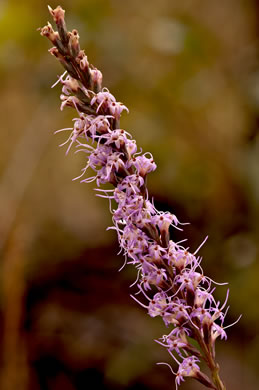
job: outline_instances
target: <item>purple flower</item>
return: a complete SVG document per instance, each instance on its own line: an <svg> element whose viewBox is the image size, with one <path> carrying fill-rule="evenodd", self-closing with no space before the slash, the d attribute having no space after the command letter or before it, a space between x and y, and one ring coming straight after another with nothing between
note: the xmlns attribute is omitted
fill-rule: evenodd
<svg viewBox="0 0 259 390"><path fill-rule="evenodd" d="M201 267L201 258L196 255L201 246L193 253L172 240L170 236L170 226L182 231L181 225L176 216L169 212L159 212L149 199L146 184L146 176L157 168L151 153L139 152L135 141L130 134L120 127L119 123L122 112L129 110L126 106L116 100L107 88L102 88L102 75L100 71L89 64L86 56L79 46L79 37L77 31L67 32L62 8L58 7L50 11L57 25L58 34L49 24L41 30L41 34L49 38L55 47L50 50L67 71L57 80L62 84L61 111L66 106L76 108L79 117L75 119L71 134L64 144L69 143L68 152L74 143L77 150L84 152L86 157L86 164L78 178L85 183L96 181L97 187L106 184L112 185L113 189L96 188L98 195L109 200L113 224L110 228L116 230L121 250L125 257L125 264L133 264L137 270L137 279L132 285L137 285L138 289L137 294L143 297L138 299L132 294L132 298L145 308L151 317L160 316L170 330L169 334L162 337L161 341L155 340L161 345L166 348L178 366L175 382L177 388L185 377L193 377L206 386L218 390L226 390L219 376L219 367L215 360L215 341L219 336L222 340L227 338L224 323L227 311L228 291L223 305L215 301L213 282L209 277L205 276ZM211 380L201 372L199 365L201 357L211 370ZM84 177L89 167L94 173L92 177ZM194 340L199 347L195 348L189 340Z"/></svg>
<svg viewBox="0 0 259 390"><path fill-rule="evenodd" d="M115 97L107 90L109 89L102 89L104 90L98 93L92 98L90 104L93 106L96 102L97 104L96 112L99 113L101 106L104 112L108 110L111 103L115 103L116 101Z"/></svg>
<svg viewBox="0 0 259 390"><path fill-rule="evenodd" d="M197 374L200 370L199 365L198 367L197 362L199 362L199 359L197 357L193 356L190 356L186 358L179 364L178 370L176 376L176 390L179 384L180 386L181 381L184 381L184 377L192 377L196 378L197 376Z"/></svg>

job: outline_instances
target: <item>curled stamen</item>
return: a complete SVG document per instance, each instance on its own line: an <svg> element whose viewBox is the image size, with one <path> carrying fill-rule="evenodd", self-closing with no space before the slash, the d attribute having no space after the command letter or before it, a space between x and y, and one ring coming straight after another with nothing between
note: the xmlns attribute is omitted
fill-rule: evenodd
<svg viewBox="0 0 259 390"><path fill-rule="evenodd" d="M118 272L119 272L126 266L127 262L127 256L124 256L124 261L123 265L119 268Z"/></svg>
<svg viewBox="0 0 259 390"><path fill-rule="evenodd" d="M58 77L58 80L50 87L53 88L60 82L62 82L64 77L67 73L67 71L65 71L62 75Z"/></svg>
<svg viewBox="0 0 259 390"><path fill-rule="evenodd" d="M149 308L147 307L149 306L145 305L136 298L131 294L130 297L135 300L138 304L147 309Z"/></svg>
<svg viewBox="0 0 259 390"><path fill-rule="evenodd" d="M169 367L171 371L174 375L177 375L177 373L175 373L170 365L171 364L169 364L165 362L158 362L155 364L160 365L165 365Z"/></svg>
<svg viewBox="0 0 259 390"><path fill-rule="evenodd" d="M55 131L54 134L58 134L57 133L69 130L73 130L73 128L63 128L65 129L60 129Z"/></svg>
<svg viewBox="0 0 259 390"><path fill-rule="evenodd" d="M207 241L208 237L209 236L206 236L202 243L200 245L193 254L193 255L197 255L196 254L201 248L205 243Z"/></svg>
<svg viewBox="0 0 259 390"><path fill-rule="evenodd" d="M132 287L138 282L140 273L141 271L141 269L139 269L137 273L137 277L135 281L130 285L130 289Z"/></svg>
<svg viewBox="0 0 259 390"><path fill-rule="evenodd" d="M235 325L235 324L239 322L242 316L242 314L241 314L236 321L235 321L229 325L228 325L222 328L224 329L224 330Z"/></svg>

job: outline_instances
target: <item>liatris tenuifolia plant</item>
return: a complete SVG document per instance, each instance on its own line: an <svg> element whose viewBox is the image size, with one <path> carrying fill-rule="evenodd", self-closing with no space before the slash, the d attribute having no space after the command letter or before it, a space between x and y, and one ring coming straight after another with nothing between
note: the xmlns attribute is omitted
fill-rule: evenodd
<svg viewBox="0 0 259 390"><path fill-rule="evenodd" d="M68 144L67 153L73 144L77 151L85 152L87 162L79 177L83 183L96 182L98 195L108 199L112 215L113 227L116 231L121 250L125 257L125 264L133 264L137 269L137 278L134 283L138 288L137 293L130 296L147 310L151 317L161 316L169 332L156 341L167 350L178 367L175 372L168 363L162 362L157 364L167 364L175 376L176 389L186 377L194 378L207 387L216 390L225 390L226 388L219 376L219 366L215 359L215 343L217 338L227 339L226 328L224 322L228 308L227 304L229 293L228 289L223 305L213 297L216 283L204 274L201 265L201 257L196 255L201 246L193 253L178 243L173 241L170 236L169 227L181 230L181 225L176 216L168 212L159 212L149 199L147 187L147 175L156 169L156 165L151 154L138 151L136 143L128 132L120 128L120 118L123 111L128 111L127 107L115 99L108 89L102 87L102 73L89 63L84 51L80 49L78 30L67 31L64 16L64 11L60 6L55 9L48 8L57 26L56 32L50 23L40 29L42 35L47 37L54 46L49 50L59 61L66 70L57 81L62 84L61 111L66 106L74 108L78 115L72 128L59 130L72 130L65 144ZM200 364L203 360L211 372L211 379L201 371ZM101 189L101 184L112 184L112 189ZM88 167L94 172L93 176L85 177Z"/></svg>

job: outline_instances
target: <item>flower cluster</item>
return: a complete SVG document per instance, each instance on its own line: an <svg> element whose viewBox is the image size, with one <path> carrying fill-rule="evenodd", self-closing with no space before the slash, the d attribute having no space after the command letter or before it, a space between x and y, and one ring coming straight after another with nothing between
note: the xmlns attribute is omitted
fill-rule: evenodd
<svg viewBox="0 0 259 390"><path fill-rule="evenodd" d="M151 154L138 151L136 143L128 132L120 128L120 117L123 111L128 111L127 107L116 100L107 88L102 88L102 73L90 65L84 51L80 49L78 31L67 32L64 18L64 11L58 6L55 10L49 9L59 30L55 32L50 24L41 29L41 34L48 37L54 46L50 51L61 63L66 71L58 80L62 85L61 109L67 106L76 108L78 114L70 135L66 142L69 146L67 152L74 143L77 151L85 151L87 162L80 175L81 182L96 182L98 195L109 199L113 222L112 228L116 230L121 249L125 257L125 264L133 264L137 270L137 278L135 284L144 301L131 294L133 299L146 309L151 317L160 316L170 331L156 342L166 348L178 366L176 377L176 387L187 377L195 378L207 387L220 390L226 389L218 375L219 368L215 360L215 342L217 338L226 339L224 321L227 310L228 290L223 305L214 299L215 283L210 278L204 275L201 265L201 257L197 256L198 249L194 254L170 238L170 228L181 230L181 224L171 212L159 212L149 198L146 185L147 175L156 169L156 165ZM201 372L199 364L201 360L205 361L212 373L212 381ZM113 185L112 189L104 189L99 187L107 183ZM85 177L88 167L95 173L89 177ZM191 341L196 340L196 347Z"/></svg>

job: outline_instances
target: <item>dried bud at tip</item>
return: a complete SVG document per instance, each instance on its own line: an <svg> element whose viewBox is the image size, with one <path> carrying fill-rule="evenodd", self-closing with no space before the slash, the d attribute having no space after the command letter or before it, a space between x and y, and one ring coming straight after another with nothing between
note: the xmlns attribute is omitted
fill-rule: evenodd
<svg viewBox="0 0 259 390"><path fill-rule="evenodd" d="M57 7L53 10L49 5L48 7L49 11L53 18L57 26L60 37L61 40L64 45L67 45L69 38L68 40L68 35L66 26L64 18L65 12L60 6Z"/></svg>
<svg viewBox="0 0 259 390"><path fill-rule="evenodd" d="M48 5L48 9L53 18L55 22L55 23L59 23L60 21L64 20L65 10L63 10L61 6L56 7L54 10L49 6Z"/></svg>

